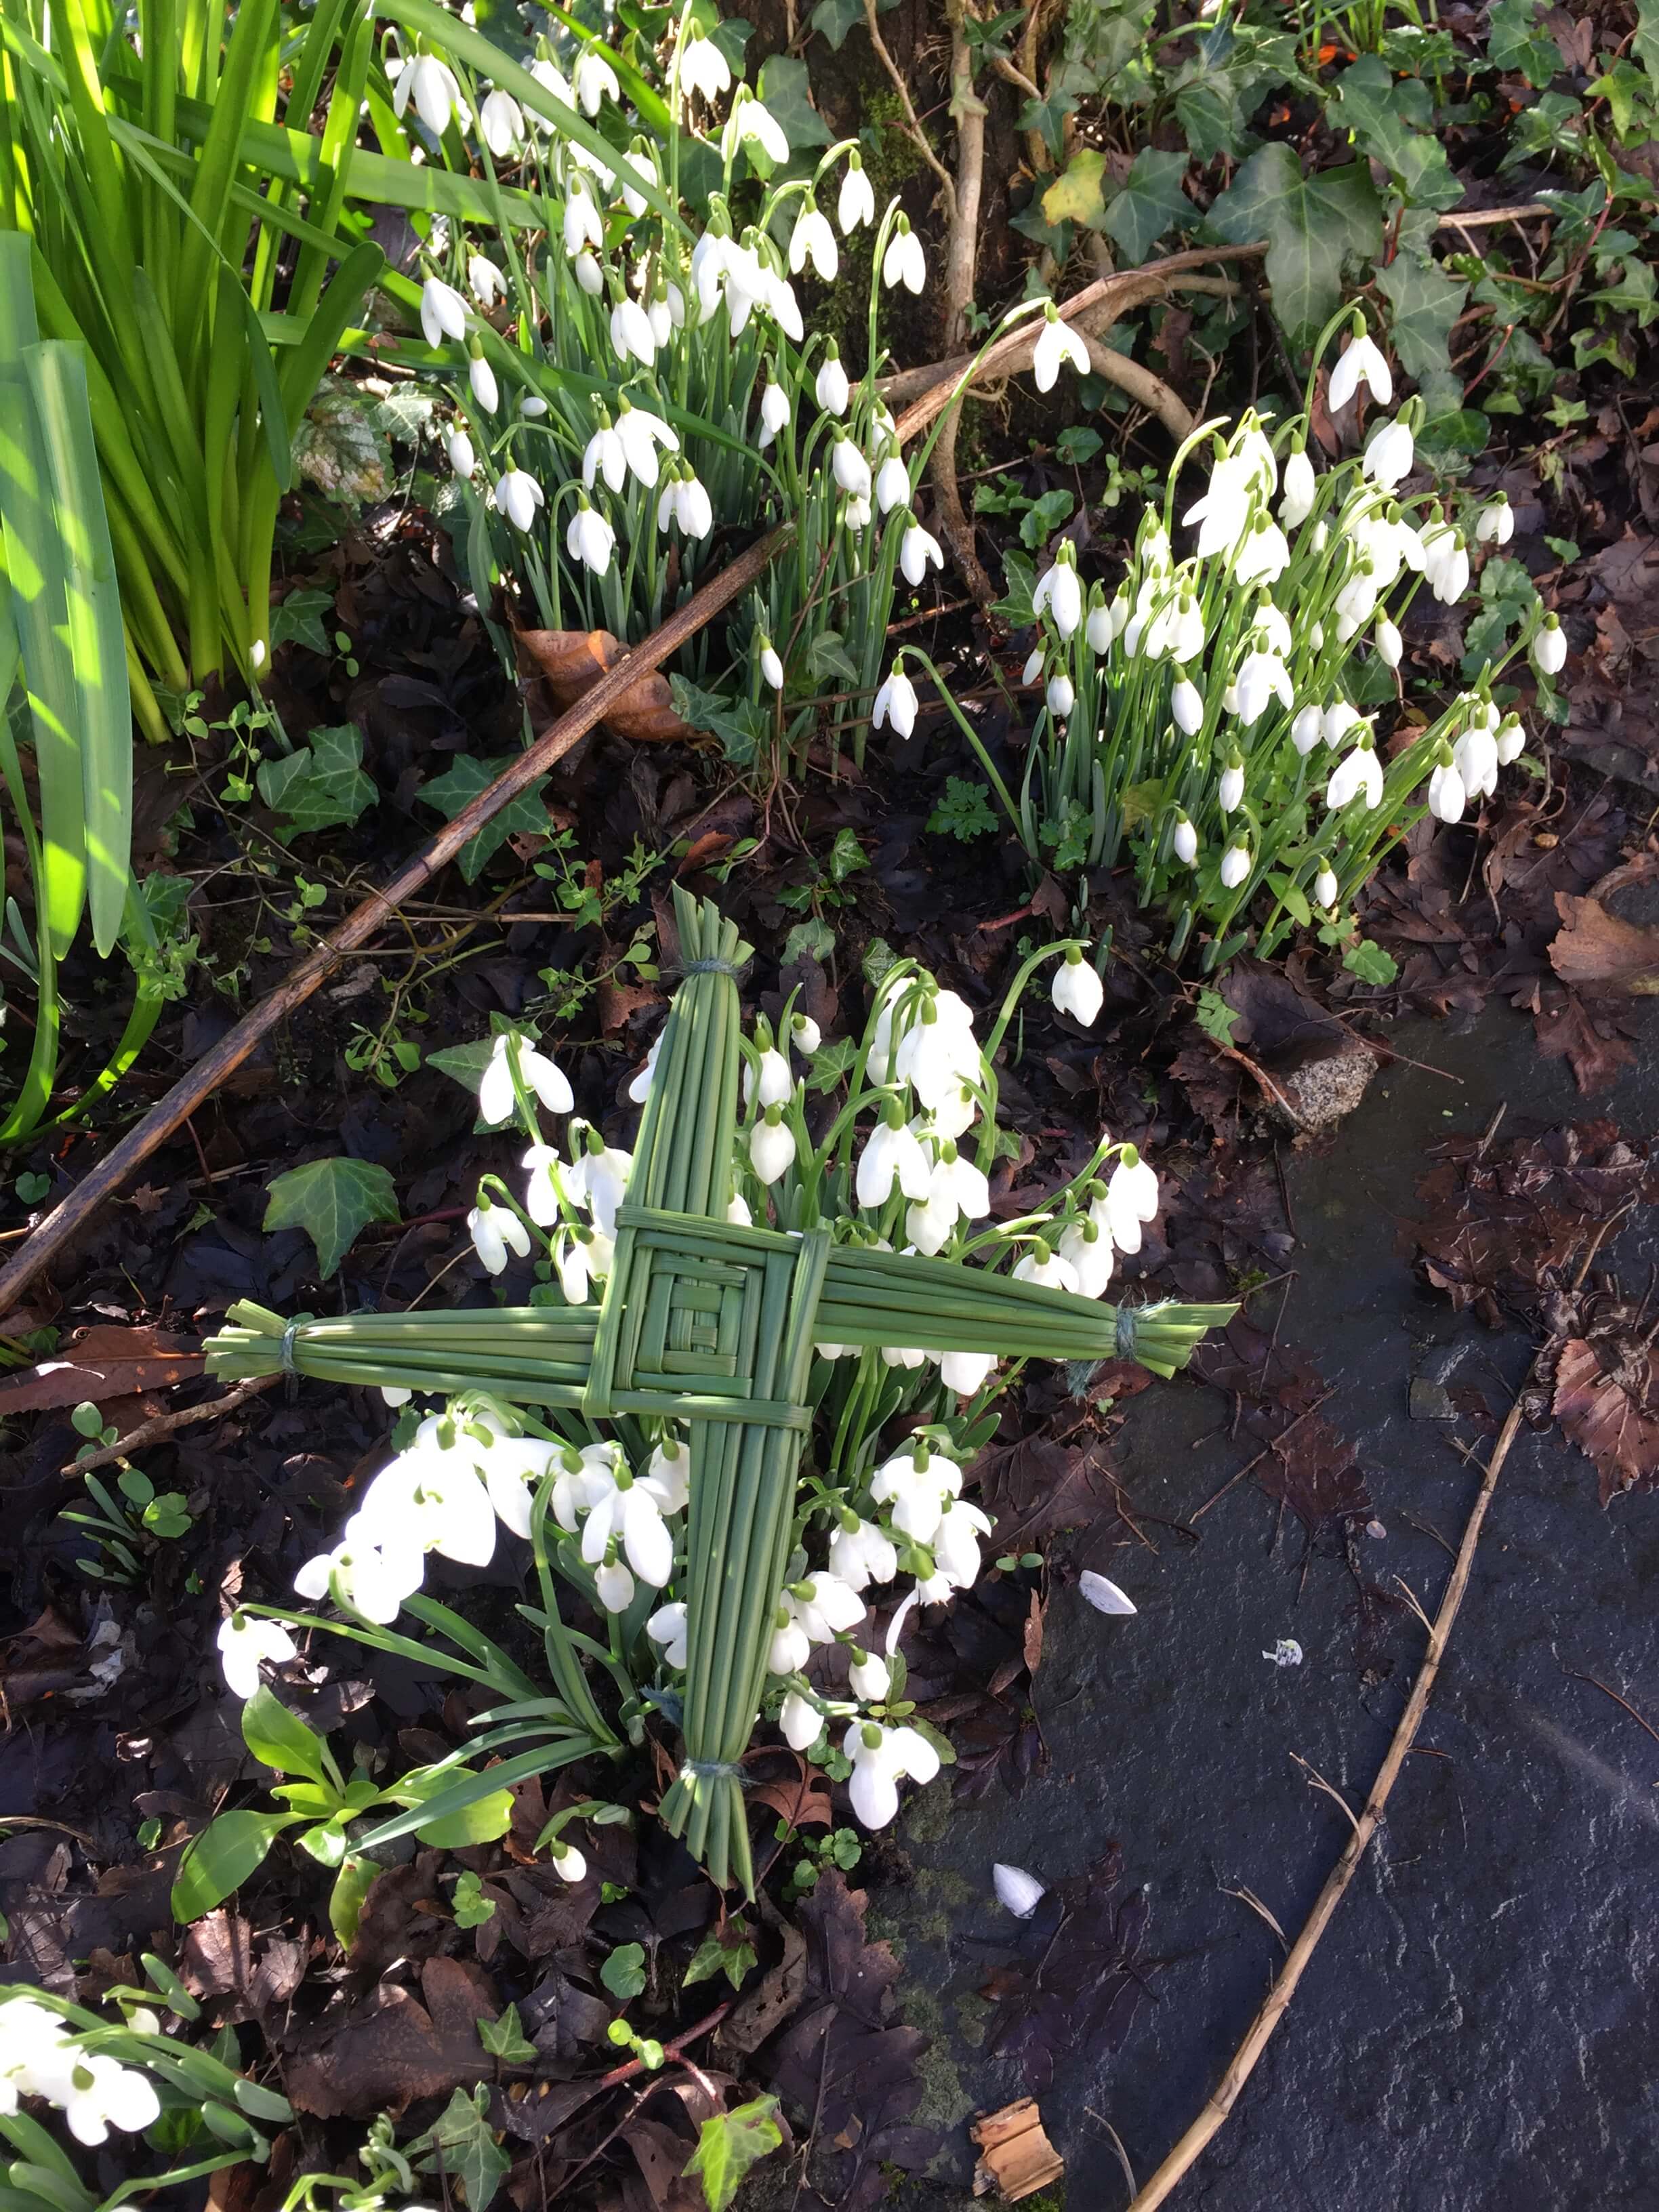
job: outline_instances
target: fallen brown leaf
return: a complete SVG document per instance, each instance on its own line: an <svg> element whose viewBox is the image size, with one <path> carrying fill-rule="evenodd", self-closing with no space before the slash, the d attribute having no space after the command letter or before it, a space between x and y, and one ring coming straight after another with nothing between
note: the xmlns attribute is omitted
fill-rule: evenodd
<svg viewBox="0 0 1659 2212"><path fill-rule="evenodd" d="M100 1406L195 1378L203 1371L204 1355L191 1339L164 1334L147 1326L132 1328L100 1322L82 1331L59 1354L0 1382L0 1418L25 1412L62 1409L88 1401Z"/></svg>
<svg viewBox="0 0 1659 2212"><path fill-rule="evenodd" d="M1650 1346L1630 1347L1616 1373L1605 1373L1595 1346L1583 1339L1572 1339L1564 1346L1557 1366L1553 1408L1566 1432L1597 1468L1603 1505L1620 1494L1659 1488L1659 1353Z"/></svg>

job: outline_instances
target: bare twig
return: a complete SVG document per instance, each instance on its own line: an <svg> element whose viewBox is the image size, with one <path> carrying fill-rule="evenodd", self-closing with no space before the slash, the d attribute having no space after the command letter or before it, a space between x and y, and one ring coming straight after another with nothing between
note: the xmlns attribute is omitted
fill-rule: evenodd
<svg viewBox="0 0 1659 2212"><path fill-rule="evenodd" d="M872 47L898 94L905 119L906 132L939 180L947 216L954 219L957 210L957 181L935 154L915 112L905 77L896 63L881 34L877 20L877 0L864 0L866 27Z"/></svg>
<svg viewBox="0 0 1659 2212"><path fill-rule="evenodd" d="M949 203L949 224L945 264L944 337L947 349L961 345L966 339L975 299L987 111L973 86L973 52L967 38L964 0L947 0L951 36L951 108L957 128L957 173ZM956 461L960 403L947 411L934 443L929 472L938 503L940 525L972 598L983 607L997 594L976 554L974 528L962 504ZM874 0L866 0L872 24Z"/></svg>
<svg viewBox="0 0 1659 2212"><path fill-rule="evenodd" d="M146 1420L117 1442L64 1466L58 1472L68 1477L118 1462L134 1451L159 1443L186 1426L233 1413L241 1405L271 1388L280 1376L268 1376L247 1379L212 1400Z"/></svg>
<svg viewBox="0 0 1659 2212"><path fill-rule="evenodd" d="M1113 349L1087 329L1081 331L1093 372L1158 417L1178 443L1195 428L1194 416L1170 386L1145 365Z"/></svg>
<svg viewBox="0 0 1659 2212"><path fill-rule="evenodd" d="M1362 1859L1420 1727L1468 1582L1477 1544L1503 1466L1522 1424L1522 1401L1518 1396L1504 1424L1470 1514L1431 1632L1425 1657L1362 1813L1357 1819L1337 1796L1355 1828L1234 2057L1201 2112L1138 2194L1127 2212L1155 2212L1185 2178L1226 2120L1290 2003L1305 1969Z"/></svg>
<svg viewBox="0 0 1659 2212"><path fill-rule="evenodd" d="M624 653L580 698L402 867L390 883L373 894L185 1075L42 1222L19 1253L0 1273L0 1317L8 1312L27 1285L138 1165L152 1155L252 1052L272 1027L312 996L343 957L368 940L504 805L532 786L635 686L754 583L793 532L787 523L769 533L713 578L641 644Z"/></svg>

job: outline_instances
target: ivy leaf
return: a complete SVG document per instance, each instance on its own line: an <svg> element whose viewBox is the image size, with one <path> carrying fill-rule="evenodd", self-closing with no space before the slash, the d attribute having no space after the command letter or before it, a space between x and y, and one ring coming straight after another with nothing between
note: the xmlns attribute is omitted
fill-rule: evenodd
<svg viewBox="0 0 1659 2212"><path fill-rule="evenodd" d="M770 732L769 717L757 702L742 699L727 699L702 690L679 675L670 676L671 692L676 711L692 728L717 736L726 758L734 767L741 769L753 767Z"/></svg>
<svg viewBox="0 0 1659 2212"><path fill-rule="evenodd" d="M1004 598L994 605L990 611L1013 629L1028 627L1036 619L1032 602L1036 582L1036 565L1024 555L1008 549L1004 554L1006 587Z"/></svg>
<svg viewBox="0 0 1659 2212"><path fill-rule="evenodd" d="M861 0L818 0L811 17L811 29L823 38L832 51L839 51L850 30L863 20L864 13Z"/></svg>
<svg viewBox="0 0 1659 2212"><path fill-rule="evenodd" d="M793 155L830 143L832 137L829 128L811 101L808 70L805 62L775 54L763 64L759 79L759 97L784 131Z"/></svg>
<svg viewBox="0 0 1659 2212"><path fill-rule="evenodd" d="M284 838L352 823L380 797L374 781L362 769L362 733L354 724L314 731L307 744L284 757L262 763L255 777L261 799L273 811L288 817L278 825Z"/></svg>
<svg viewBox="0 0 1659 2212"><path fill-rule="evenodd" d="M468 2212L483 2212L493 2201L512 2164L488 2124L489 2087L480 2083L471 2094L457 2087L448 2106L428 2135L410 2148L428 2151L434 2161L428 2170L461 2185Z"/></svg>
<svg viewBox="0 0 1659 2212"><path fill-rule="evenodd" d="M1248 25L1218 26L1199 33L1193 55L1174 81L1175 107L1191 157L1203 163L1221 154L1233 159L1243 153L1249 137L1250 118L1271 88L1282 83L1313 90L1296 64L1294 40L1283 33L1262 33Z"/></svg>
<svg viewBox="0 0 1659 2212"><path fill-rule="evenodd" d="M263 1225L267 1234L294 1226L305 1230L316 1249L320 1279L329 1280L362 1228L374 1220L396 1221L402 1218L392 1176L384 1166L347 1157L332 1157L307 1163L276 1177L268 1188L268 1206Z"/></svg>
<svg viewBox="0 0 1659 2212"><path fill-rule="evenodd" d="M836 947L835 933L821 916L811 916L793 926L787 937L782 955L782 964L787 966L805 957L825 962L832 956Z"/></svg>
<svg viewBox="0 0 1659 2212"><path fill-rule="evenodd" d="M1188 227L1196 222L1198 211L1182 190L1188 157L1185 149L1165 152L1146 147L1137 155L1121 190L1114 197L1105 212L1103 228L1121 248L1124 258L1134 265L1146 261L1154 244L1173 226Z"/></svg>
<svg viewBox="0 0 1659 2212"><path fill-rule="evenodd" d="M1555 40L1535 27L1539 8L1538 0L1497 0L1488 15L1486 54L1492 66L1501 71L1520 73L1534 88L1546 88L1562 68L1562 56Z"/></svg>
<svg viewBox="0 0 1659 2212"><path fill-rule="evenodd" d="M491 856L510 836L546 834L549 826L547 813L538 797L546 781L544 776L503 807L462 847L457 858L463 880L473 884ZM510 764L511 755L485 759L461 754L445 775L429 781L420 788L416 798L452 820Z"/></svg>
<svg viewBox="0 0 1659 2212"><path fill-rule="evenodd" d="M1207 234L1224 242L1243 243L1265 239L1269 242L1265 266L1276 316L1292 342L1308 343L1340 304L1342 267L1346 254L1371 258L1381 249L1381 206L1366 168L1360 162L1304 177L1297 155L1289 146L1275 142L1263 147L1239 167L1231 188L1213 204L1205 222Z"/></svg>
<svg viewBox="0 0 1659 2212"><path fill-rule="evenodd" d="M729 2112L717 2112L701 2124L697 2146L684 2173L698 2178L710 2212L726 2212L751 2166L781 2146L782 2135L775 2118L778 2100L763 2096Z"/></svg>
<svg viewBox="0 0 1659 2212"><path fill-rule="evenodd" d="M285 641L294 641L325 657L331 648L324 621L334 605L331 594L319 590L301 590L290 592L273 609L270 629L271 651Z"/></svg>
<svg viewBox="0 0 1659 2212"><path fill-rule="evenodd" d="M1632 41L1632 51L1634 58L1644 66L1655 85L1659 87L1659 0L1637 0L1638 27Z"/></svg>
<svg viewBox="0 0 1659 2212"><path fill-rule="evenodd" d="M1390 69L1378 56L1368 53L1345 71L1338 82L1328 117L1334 125L1352 132L1360 149L1388 167L1403 198L1413 204L1443 210L1455 206L1463 196L1463 185L1453 174L1446 152L1436 137L1433 97L1428 86L1413 78L1397 83Z"/></svg>
<svg viewBox="0 0 1659 2212"><path fill-rule="evenodd" d="M1062 173L1042 195L1042 214L1052 227L1067 221L1079 222L1089 227L1099 227L1104 212L1104 154L1098 149L1085 148L1074 152Z"/></svg>
<svg viewBox="0 0 1659 2212"><path fill-rule="evenodd" d="M509 2065L532 2063L537 2055L535 2047L524 2035L516 2004L509 2004L498 2021L493 2022L481 2017L477 2023L480 2043L486 2051Z"/></svg>
<svg viewBox="0 0 1659 2212"><path fill-rule="evenodd" d="M1468 284L1449 278L1431 256L1401 253L1376 274L1376 287L1389 302L1391 337L1402 368L1415 382L1449 370L1449 333L1468 296Z"/></svg>

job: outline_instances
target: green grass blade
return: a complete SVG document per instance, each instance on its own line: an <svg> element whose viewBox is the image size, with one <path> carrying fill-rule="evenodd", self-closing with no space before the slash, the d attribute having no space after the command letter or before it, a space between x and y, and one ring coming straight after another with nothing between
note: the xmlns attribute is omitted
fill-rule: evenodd
<svg viewBox="0 0 1659 2212"><path fill-rule="evenodd" d="M132 727L120 599L90 416L83 354L74 345L48 340L27 349L24 361L41 420L51 470L52 491L64 560L69 647L77 696L88 903L94 945L106 957L118 940L126 902L130 865L132 781Z"/></svg>

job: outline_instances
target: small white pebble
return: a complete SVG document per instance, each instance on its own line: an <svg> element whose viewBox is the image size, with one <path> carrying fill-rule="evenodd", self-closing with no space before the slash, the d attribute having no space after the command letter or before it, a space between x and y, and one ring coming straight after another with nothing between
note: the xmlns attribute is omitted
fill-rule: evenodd
<svg viewBox="0 0 1659 2212"><path fill-rule="evenodd" d="M1373 1518L1366 1525L1364 1533L1368 1538L1376 1540L1386 1538L1387 1533L1386 1528L1379 1520Z"/></svg>
<svg viewBox="0 0 1659 2212"><path fill-rule="evenodd" d="M1261 1656L1280 1668L1298 1666L1303 1662L1304 1654L1299 1643L1291 1638L1279 1638L1272 1650L1264 1650Z"/></svg>
<svg viewBox="0 0 1659 2212"><path fill-rule="evenodd" d="M1012 1865L995 1863L993 1870L994 1888L998 1899L1011 1913L1022 1919L1030 1917L1047 1892L1045 1885L1027 1871Z"/></svg>
<svg viewBox="0 0 1659 2212"><path fill-rule="evenodd" d="M1127 1617L1136 1614L1138 1608L1123 1590L1106 1577L1091 1571L1085 1571L1079 1577L1079 1588L1081 1594L1092 1607L1105 1614Z"/></svg>

